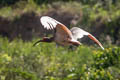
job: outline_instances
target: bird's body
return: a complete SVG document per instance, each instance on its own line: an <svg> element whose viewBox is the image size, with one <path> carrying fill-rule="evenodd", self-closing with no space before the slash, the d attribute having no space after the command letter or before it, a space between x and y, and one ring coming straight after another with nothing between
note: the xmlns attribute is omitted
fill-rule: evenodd
<svg viewBox="0 0 120 80"><path fill-rule="evenodd" d="M54 33L53 37L47 38L49 37L45 37L41 40L35 43L36 44L39 42L50 42L48 43L52 42L56 42L54 43L64 46L68 46L72 45L75 46L79 46L81 43L77 40L80 39L86 35L87 36L91 39L95 41L102 49L104 49L101 43L93 36L89 33L77 27L73 27L73 28L69 30L66 26L59 22L54 19L47 16L43 16L43 18L42 16L40 20L41 22L41 23L44 27L45 28L48 30L54 29Z"/></svg>
<svg viewBox="0 0 120 80"><path fill-rule="evenodd" d="M66 27L59 24L58 24L55 31L54 40L57 44L64 46L73 45L71 43L73 39L74 41L72 42L78 42L78 46L80 42L75 40L74 39L70 30Z"/></svg>

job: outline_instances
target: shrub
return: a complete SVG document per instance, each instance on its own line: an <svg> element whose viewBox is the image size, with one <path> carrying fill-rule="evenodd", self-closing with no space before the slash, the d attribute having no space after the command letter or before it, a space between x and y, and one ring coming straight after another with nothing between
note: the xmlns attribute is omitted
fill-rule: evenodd
<svg viewBox="0 0 120 80"><path fill-rule="evenodd" d="M17 39L11 42L10 42L5 38L0 38L0 48L0 75L2 79L3 80L27 80L25 79L34 80L64 80L80 80L97 80L101 79L106 80L119 79L119 75L120 55L120 48L118 47L113 47L107 48L103 51L98 49L94 50L93 49L86 46L81 46L74 51L68 50L67 48L63 48L61 47L57 48L56 49L55 44L51 44L41 43L38 45L34 47L33 48L33 43L37 40L30 42L24 42L21 40Z"/></svg>

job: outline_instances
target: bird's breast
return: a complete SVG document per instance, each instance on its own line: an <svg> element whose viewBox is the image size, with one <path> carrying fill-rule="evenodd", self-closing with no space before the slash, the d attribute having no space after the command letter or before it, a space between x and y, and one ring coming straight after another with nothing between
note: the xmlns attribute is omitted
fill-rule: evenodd
<svg viewBox="0 0 120 80"><path fill-rule="evenodd" d="M70 45L68 41L70 38L65 35L66 34L60 35L62 34L56 34L54 38L54 40L57 44L65 46Z"/></svg>

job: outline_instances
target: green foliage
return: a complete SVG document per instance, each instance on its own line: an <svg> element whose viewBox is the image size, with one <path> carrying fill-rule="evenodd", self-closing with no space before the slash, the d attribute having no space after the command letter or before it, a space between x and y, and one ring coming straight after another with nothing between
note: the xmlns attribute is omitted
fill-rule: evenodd
<svg viewBox="0 0 120 80"><path fill-rule="evenodd" d="M94 51L93 48L90 48L86 46L81 46L74 51L70 50L69 49L60 47L56 48L54 43L50 44L45 43L41 43L38 45L34 47L33 48L33 44L36 40L31 41L33 42L24 42L21 40L17 39L11 42L8 41L7 38L0 38L0 78L3 80L27 80L25 79L32 80L77 80L115 80L120 79L120 77L115 75L120 75L120 69L119 71L120 65L120 48L116 47L114 47L106 48L103 52L101 49L97 49L97 47Z"/></svg>
<svg viewBox="0 0 120 80"><path fill-rule="evenodd" d="M120 79L118 76L116 77L115 78L115 74L112 74L114 71L113 67L119 70L118 71L117 75L118 75L120 74L119 72L120 70L119 71L120 65L119 67L120 61L119 63L120 59L120 56L119 58L120 52L120 48L116 47L110 47L112 48L108 48L103 51L99 50L100 51L93 51L93 55L94 53L93 58L94 62L90 65L92 66L86 66L85 71L83 75L85 76L83 77L82 75L81 79L86 80L113 80Z"/></svg>
<svg viewBox="0 0 120 80"><path fill-rule="evenodd" d="M98 52L100 51L96 52L95 53L95 58L96 64L94 65L98 68L107 68L111 66L116 65L120 63L119 60L120 62L120 56L119 58L120 52L120 48L109 48L107 49L103 52ZM96 56L96 54L97 54L97 55Z"/></svg>

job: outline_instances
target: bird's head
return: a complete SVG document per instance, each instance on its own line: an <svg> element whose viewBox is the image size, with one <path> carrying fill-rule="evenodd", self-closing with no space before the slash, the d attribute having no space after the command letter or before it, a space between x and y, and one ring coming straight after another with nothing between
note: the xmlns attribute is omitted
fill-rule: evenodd
<svg viewBox="0 0 120 80"><path fill-rule="evenodd" d="M52 39L48 37L44 37L41 41L40 39L40 42L52 42Z"/></svg>
<svg viewBox="0 0 120 80"><path fill-rule="evenodd" d="M38 41L33 44L33 46L34 46L40 42L45 42L49 43L52 42L52 38L46 37L42 38L44 39Z"/></svg>

